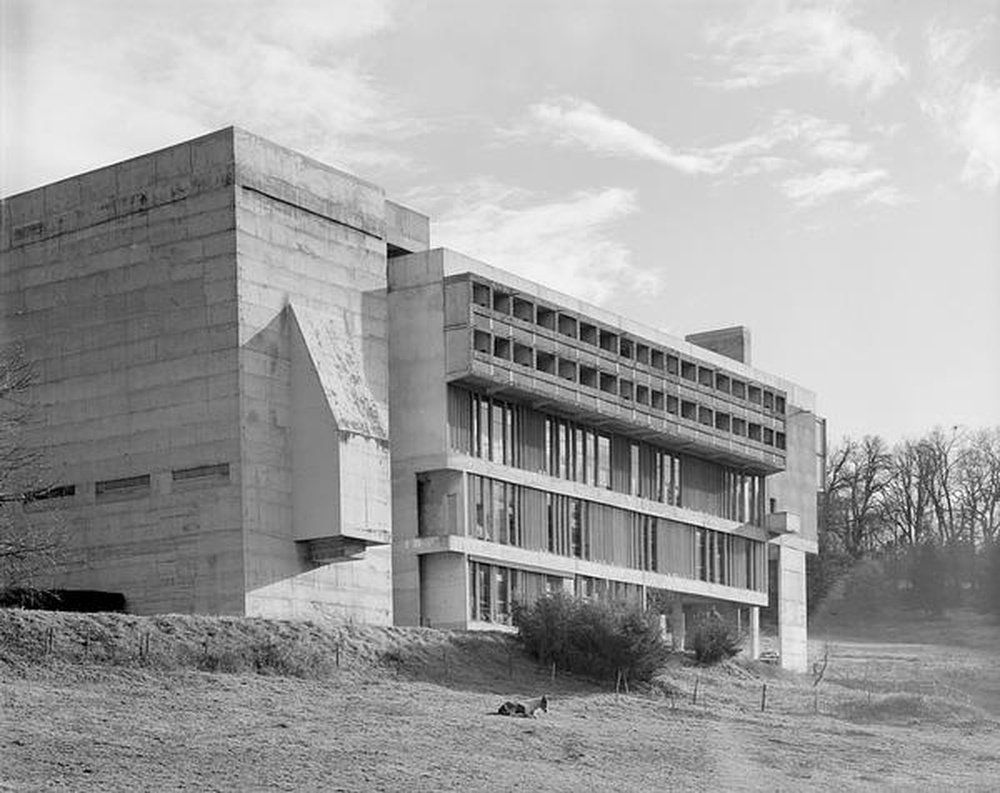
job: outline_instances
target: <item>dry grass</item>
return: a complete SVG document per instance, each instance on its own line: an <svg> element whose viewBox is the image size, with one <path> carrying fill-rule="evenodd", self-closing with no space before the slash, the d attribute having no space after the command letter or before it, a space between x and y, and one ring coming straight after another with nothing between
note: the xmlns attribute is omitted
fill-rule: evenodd
<svg viewBox="0 0 1000 793"><path fill-rule="evenodd" d="M456 634L438 631L174 616L80 615L0 611L0 713L0 788L23 790L431 790L878 789L994 789L1000 776L1000 667L1000 631L971 614L959 614L945 627L916 622L898 644L881 634L878 643L827 628L831 659L826 679L814 690L809 679L738 659L707 670L674 656L656 685L621 697L596 685L535 668L504 636ZM543 694L551 697L550 712L534 721L487 716L504 699ZM767 685L767 710L759 710L763 685Z"/></svg>

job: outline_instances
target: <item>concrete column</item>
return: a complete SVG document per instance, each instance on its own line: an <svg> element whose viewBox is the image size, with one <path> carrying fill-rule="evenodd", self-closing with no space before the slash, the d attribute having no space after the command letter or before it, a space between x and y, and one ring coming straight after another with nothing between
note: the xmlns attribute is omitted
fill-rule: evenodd
<svg viewBox="0 0 1000 793"><path fill-rule="evenodd" d="M802 550L782 545L778 545L778 631L780 660L782 668L801 673L807 672L807 627L806 604L805 554Z"/></svg>
<svg viewBox="0 0 1000 793"><path fill-rule="evenodd" d="M672 638L672 649L679 652L685 650L685 636L686 632L685 617L682 603L678 601L671 604L671 611L670 618Z"/></svg>
<svg viewBox="0 0 1000 793"><path fill-rule="evenodd" d="M759 606L751 606L749 610L749 655L752 661L760 658L760 633L759 610Z"/></svg>

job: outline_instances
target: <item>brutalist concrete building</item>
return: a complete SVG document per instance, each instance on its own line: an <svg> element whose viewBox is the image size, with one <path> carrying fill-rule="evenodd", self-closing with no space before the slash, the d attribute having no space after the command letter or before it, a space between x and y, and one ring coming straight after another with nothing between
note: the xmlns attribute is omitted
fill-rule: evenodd
<svg viewBox="0 0 1000 793"><path fill-rule="evenodd" d="M135 613L178 612L343 619L454 628L501 628L509 624L512 603L556 590L663 606L676 642L693 613L710 606L731 613L756 637L759 609L776 587L782 664L805 668L805 554L816 550L816 496L822 473L824 432L810 391L751 367L749 333L739 326L676 339L448 250L430 248L428 218L388 200L379 187L233 128L3 200L0 344L19 343L36 366L38 417L28 439L49 457L52 487L31 499L25 510L59 510L70 532L70 557L56 584L122 592Z"/></svg>

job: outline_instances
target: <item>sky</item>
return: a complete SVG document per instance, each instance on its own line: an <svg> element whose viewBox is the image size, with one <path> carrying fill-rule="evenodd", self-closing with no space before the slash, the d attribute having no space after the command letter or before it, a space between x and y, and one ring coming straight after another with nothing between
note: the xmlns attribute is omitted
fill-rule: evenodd
<svg viewBox="0 0 1000 793"><path fill-rule="evenodd" d="M814 390L831 439L877 433L892 442L939 427L1000 425L1000 0L824 2L513 0L325 0L321 2L202 0L0 0L0 194L9 195L234 124L382 185L389 196L431 216L432 245L444 245L678 336L719 327L747 325L753 333L753 364Z"/></svg>

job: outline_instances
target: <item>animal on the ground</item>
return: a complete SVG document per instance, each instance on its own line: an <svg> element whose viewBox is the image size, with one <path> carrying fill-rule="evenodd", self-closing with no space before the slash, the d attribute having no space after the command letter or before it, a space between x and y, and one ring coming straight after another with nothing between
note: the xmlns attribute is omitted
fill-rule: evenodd
<svg viewBox="0 0 1000 793"><path fill-rule="evenodd" d="M547 696L543 695L542 697L524 702L506 701L500 706L494 715L499 715L526 718L535 718L538 711L547 712L547 707L548 703Z"/></svg>

